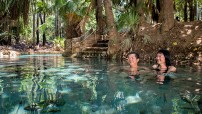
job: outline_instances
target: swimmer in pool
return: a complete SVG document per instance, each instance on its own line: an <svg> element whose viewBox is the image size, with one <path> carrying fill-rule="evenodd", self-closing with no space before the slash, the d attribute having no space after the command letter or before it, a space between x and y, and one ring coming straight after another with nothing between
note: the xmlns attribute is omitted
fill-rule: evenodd
<svg viewBox="0 0 202 114"><path fill-rule="evenodd" d="M170 54L168 50L167 50L161 49L163 50L160 50L157 52L156 59L157 64L153 65L152 68L156 71L157 77L157 83L159 84L163 84L163 83L165 79L165 77L167 77L168 75L168 77L172 75L173 72L176 72L176 68L175 67L171 65L170 56Z"/></svg>
<svg viewBox="0 0 202 114"><path fill-rule="evenodd" d="M138 69L139 55L138 53L134 52L130 52L128 55L128 62L130 66L129 72L129 76L132 80L133 79L137 76L139 75Z"/></svg>

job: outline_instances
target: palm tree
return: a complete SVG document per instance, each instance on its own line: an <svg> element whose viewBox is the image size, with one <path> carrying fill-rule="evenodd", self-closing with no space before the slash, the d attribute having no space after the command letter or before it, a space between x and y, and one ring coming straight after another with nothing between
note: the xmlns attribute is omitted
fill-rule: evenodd
<svg viewBox="0 0 202 114"><path fill-rule="evenodd" d="M77 0L71 1L60 0L58 1L56 0L55 3L56 6L58 7L59 13L65 23L66 38L65 41L65 51L64 55L67 56L71 56L72 54L72 38L81 36L83 31L86 31L84 30L85 28L86 15L89 14L85 12L91 11L90 10L92 6L92 3L90 3L94 1L87 1L89 2Z"/></svg>

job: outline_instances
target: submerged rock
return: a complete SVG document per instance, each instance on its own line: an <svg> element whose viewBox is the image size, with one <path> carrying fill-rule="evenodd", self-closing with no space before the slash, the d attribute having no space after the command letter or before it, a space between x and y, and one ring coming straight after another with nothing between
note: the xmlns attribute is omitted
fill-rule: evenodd
<svg viewBox="0 0 202 114"><path fill-rule="evenodd" d="M194 109L196 114L200 114L201 112L200 107L199 109L198 101L200 100L200 96L198 95L193 94L190 92L186 90L185 92L181 93L180 94L182 99L183 99L192 105L190 106L192 107L189 107Z"/></svg>
<svg viewBox="0 0 202 114"><path fill-rule="evenodd" d="M49 104L47 107L42 110L42 112L57 112L62 111L54 104Z"/></svg>
<svg viewBox="0 0 202 114"><path fill-rule="evenodd" d="M134 96L129 96L125 98L127 99L125 99L127 102L127 104L132 104L137 103L142 101L142 100L138 93Z"/></svg>
<svg viewBox="0 0 202 114"><path fill-rule="evenodd" d="M189 102L190 103L194 102L198 102L200 99L200 97L201 96L192 94L188 91L183 92L185 93L180 93L180 94L182 98L183 99Z"/></svg>
<svg viewBox="0 0 202 114"><path fill-rule="evenodd" d="M25 107L24 109L30 111L36 111L42 108L36 103L32 103L31 105Z"/></svg>
<svg viewBox="0 0 202 114"><path fill-rule="evenodd" d="M65 103L66 102L62 99L59 99L55 100L49 100L43 101L38 103L39 105L45 107L50 106L50 104L52 104L58 106L63 106Z"/></svg>
<svg viewBox="0 0 202 114"><path fill-rule="evenodd" d="M56 112L60 111L60 108L57 106L63 106L65 103L65 101L61 99L57 99L59 100L51 100L43 101L38 103L34 103L30 105L25 107L24 109L29 111L33 111L42 110L42 112Z"/></svg>

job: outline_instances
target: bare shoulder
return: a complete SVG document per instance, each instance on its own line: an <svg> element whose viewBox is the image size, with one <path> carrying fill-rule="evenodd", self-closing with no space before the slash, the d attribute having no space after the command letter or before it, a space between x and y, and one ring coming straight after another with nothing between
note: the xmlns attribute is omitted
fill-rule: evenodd
<svg viewBox="0 0 202 114"><path fill-rule="evenodd" d="M157 63L156 65L155 63L152 67L152 69L157 69L158 67Z"/></svg>
<svg viewBox="0 0 202 114"><path fill-rule="evenodd" d="M168 71L169 72L176 72L176 70L177 70L175 66L169 66Z"/></svg>

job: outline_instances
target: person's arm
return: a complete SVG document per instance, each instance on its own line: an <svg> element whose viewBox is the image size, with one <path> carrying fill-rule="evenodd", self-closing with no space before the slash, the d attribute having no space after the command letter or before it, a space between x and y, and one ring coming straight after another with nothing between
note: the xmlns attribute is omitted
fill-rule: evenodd
<svg viewBox="0 0 202 114"><path fill-rule="evenodd" d="M169 68L167 72L169 73L170 72L176 72L176 67L172 66L169 66Z"/></svg>

